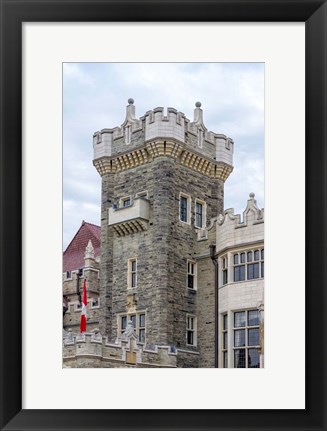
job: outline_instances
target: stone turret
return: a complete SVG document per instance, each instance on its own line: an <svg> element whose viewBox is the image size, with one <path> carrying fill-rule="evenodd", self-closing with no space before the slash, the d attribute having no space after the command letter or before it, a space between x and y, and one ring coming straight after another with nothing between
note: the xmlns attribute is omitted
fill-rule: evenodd
<svg viewBox="0 0 327 431"><path fill-rule="evenodd" d="M182 367L199 366L199 355L201 351L206 358L202 366L214 366L214 346L210 343L202 344L197 328L203 328L201 333L214 334L214 306L211 300L205 305L208 296L196 281L197 264L196 257L199 247L198 236L210 223L211 219L223 212L224 183L232 171L233 141L225 136L206 130L200 101L196 103L192 122L183 113L173 108L167 108L166 114L162 107L147 111L143 117L137 118L133 99L129 99L125 119L121 126L102 130L93 134L94 164L102 179L100 297L101 309L100 330L112 343L123 335L127 327L127 322L132 321L138 342L146 348L169 346L169 350L183 351L183 359L177 363ZM206 280L206 289L213 289L214 283L213 269ZM202 247L209 249L208 241L202 241Z"/></svg>

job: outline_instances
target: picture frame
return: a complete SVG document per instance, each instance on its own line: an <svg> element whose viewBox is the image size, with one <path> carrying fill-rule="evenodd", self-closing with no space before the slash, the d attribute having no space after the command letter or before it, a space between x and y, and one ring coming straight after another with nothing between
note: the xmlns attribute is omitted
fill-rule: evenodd
<svg viewBox="0 0 327 431"><path fill-rule="evenodd" d="M325 265L326 257L326 173L326 67L327 53L326 49L327 9L326 0L273 0L269 2L262 0L232 0L226 1L206 0L194 2L178 0L167 5L165 1L114 1L68 0L64 2L46 0L17 2L1 0L1 195L1 209L0 213L1 237L1 358L0 423L3 430L47 429L58 430L71 429L96 430L163 429L193 430L262 429L285 430L290 428L316 431L327 429L327 383L326 352L327 340L326 295L324 291L326 283ZM306 173L306 299L306 410L123 410L50 410L22 410L22 222L22 100L22 22L61 22L140 21L253 22L305 22L306 76Z"/></svg>

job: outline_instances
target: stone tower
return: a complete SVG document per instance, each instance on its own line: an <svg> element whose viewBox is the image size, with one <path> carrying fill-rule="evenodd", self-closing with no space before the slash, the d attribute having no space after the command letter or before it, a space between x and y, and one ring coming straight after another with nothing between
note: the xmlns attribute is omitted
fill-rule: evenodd
<svg viewBox="0 0 327 431"><path fill-rule="evenodd" d="M195 103L194 118L192 122L174 108L168 108L166 113L159 107L145 113L144 117L136 118L133 98L129 99L124 122L120 127L105 129L93 134L94 164L102 179L101 214L101 233L100 300L101 306L100 331L112 341L120 338L132 320L139 343L150 350L158 346L171 346L172 351L181 350L183 358L178 366L199 366L199 353L203 345L213 355L212 348L205 343L206 331L199 333L198 329L207 320L211 324L214 313L213 302L206 304L205 286L201 286L196 256L199 250L199 238L205 238L207 225L214 217L223 212L224 182L232 171L233 141L224 135L208 131L203 122L203 113L200 102ZM213 279L214 267L210 261L212 275ZM209 244L205 240L208 253Z"/></svg>

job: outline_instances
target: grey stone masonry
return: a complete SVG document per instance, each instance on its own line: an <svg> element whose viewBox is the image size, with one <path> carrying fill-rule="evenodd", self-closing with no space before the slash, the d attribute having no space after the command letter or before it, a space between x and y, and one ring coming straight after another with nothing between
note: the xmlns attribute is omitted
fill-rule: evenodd
<svg viewBox="0 0 327 431"><path fill-rule="evenodd" d="M214 317L214 267L209 255L210 238L199 242L199 236L207 234L206 228L214 217L223 212L224 182L232 171L233 141L225 136L209 132L204 125L201 104L197 102L192 123L184 114L168 107L166 116L163 108L156 108L139 119L135 118L135 108L130 98L125 120L121 127L103 130L94 134L94 164L102 178L100 289L100 332L106 335L110 343L115 343L121 335L124 318L134 318L137 340L146 349L163 346L170 346L171 350L178 349L180 357L173 366L184 367L214 367L213 327ZM188 286L188 262L195 263L201 281L192 288ZM187 221L180 220L181 197L187 200ZM202 226L195 226L200 219L196 214L196 208L202 208ZM141 328L145 327L145 336L141 335ZM197 259L202 254L204 259Z"/></svg>

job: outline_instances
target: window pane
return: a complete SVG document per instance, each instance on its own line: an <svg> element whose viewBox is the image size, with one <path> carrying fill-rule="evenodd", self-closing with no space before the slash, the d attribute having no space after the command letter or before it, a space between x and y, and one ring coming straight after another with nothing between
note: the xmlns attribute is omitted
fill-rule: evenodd
<svg viewBox="0 0 327 431"><path fill-rule="evenodd" d="M203 208L202 204L198 203L196 203L196 226L202 227L203 221L202 223L202 218Z"/></svg>
<svg viewBox="0 0 327 431"><path fill-rule="evenodd" d="M194 276L190 274L188 274L188 288L193 289L194 289Z"/></svg>
<svg viewBox="0 0 327 431"><path fill-rule="evenodd" d="M253 266L253 278L255 279L259 278L259 263L255 263Z"/></svg>
<svg viewBox="0 0 327 431"><path fill-rule="evenodd" d="M145 331L144 329L140 329L139 332L139 342L140 342L144 343L145 341Z"/></svg>
<svg viewBox="0 0 327 431"><path fill-rule="evenodd" d="M121 325L122 333L126 328L127 318L128 317L124 316L122 317L121 318Z"/></svg>
<svg viewBox="0 0 327 431"><path fill-rule="evenodd" d="M227 349L228 348L227 335L229 333L225 332L223 334L223 349Z"/></svg>
<svg viewBox="0 0 327 431"><path fill-rule="evenodd" d="M193 345L193 331L187 331L187 343L191 345Z"/></svg>
<svg viewBox="0 0 327 431"><path fill-rule="evenodd" d="M127 200L126 198L123 202L123 206L125 207L129 206L131 202L129 198Z"/></svg>
<svg viewBox="0 0 327 431"><path fill-rule="evenodd" d="M223 352L223 366L224 368L228 368L228 359L227 352Z"/></svg>
<svg viewBox="0 0 327 431"><path fill-rule="evenodd" d="M234 333L234 347L240 347L245 346L245 330L243 329L241 330L235 330Z"/></svg>
<svg viewBox="0 0 327 431"><path fill-rule="evenodd" d="M236 282L240 280L240 270L239 268L241 267L234 267L234 282Z"/></svg>
<svg viewBox="0 0 327 431"><path fill-rule="evenodd" d="M136 328L136 315L131 315L130 318L132 322L133 327Z"/></svg>
<svg viewBox="0 0 327 431"><path fill-rule="evenodd" d="M262 249L261 252L261 259L264 260L264 249Z"/></svg>
<svg viewBox="0 0 327 431"><path fill-rule="evenodd" d="M235 254L234 257L234 264L238 264L238 256L239 258L238 254Z"/></svg>
<svg viewBox="0 0 327 431"><path fill-rule="evenodd" d="M256 349L249 349L248 352L248 367L251 368L260 368L260 360L259 351Z"/></svg>
<svg viewBox="0 0 327 431"><path fill-rule="evenodd" d="M245 368L245 349L237 349L239 350L234 350L234 368Z"/></svg>
<svg viewBox="0 0 327 431"><path fill-rule="evenodd" d="M254 326L259 325L259 311L257 310L250 310L252 311L248 311L248 326Z"/></svg>
<svg viewBox="0 0 327 431"><path fill-rule="evenodd" d="M136 287L136 274L135 272L131 274L131 287Z"/></svg>
<svg viewBox="0 0 327 431"><path fill-rule="evenodd" d="M245 253L241 253L240 256L240 263L245 263Z"/></svg>
<svg viewBox="0 0 327 431"><path fill-rule="evenodd" d="M264 264L262 261L261 266L261 277L264 278Z"/></svg>
<svg viewBox="0 0 327 431"><path fill-rule="evenodd" d="M133 272L136 271L136 260L133 260L131 263L131 268Z"/></svg>
<svg viewBox="0 0 327 431"><path fill-rule="evenodd" d="M253 264L249 264L247 267L247 279L250 280L254 278L254 275Z"/></svg>
<svg viewBox="0 0 327 431"><path fill-rule="evenodd" d="M227 274L228 276L227 270L224 270L223 273L223 284L227 284Z"/></svg>
<svg viewBox="0 0 327 431"><path fill-rule="evenodd" d="M141 314L139 317L139 326L141 327L145 327L145 314Z"/></svg>
<svg viewBox="0 0 327 431"><path fill-rule="evenodd" d="M252 262L252 251L251 251L247 253L247 260L248 262Z"/></svg>
<svg viewBox="0 0 327 431"><path fill-rule="evenodd" d="M187 222L187 198L181 196L180 205L180 219L185 222Z"/></svg>
<svg viewBox="0 0 327 431"><path fill-rule="evenodd" d="M255 250L254 255L254 259L255 261L259 260L259 250Z"/></svg>
<svg viewBox="0 0 327 431"><path fill-rule="evenodd" d="M239 277L239 281L244 281L245 279L245 266L243 265L239 267L240 272Z"/></svg>
<svg viewBox="0 0 327 431"><path fill-rule="evenodd" d="M254 328L256 329L249 329L248 332L248 345L251 346L257 346L260 344L259 337L259 328Z"/></svg>
<svg viewBox="0 0 327 431"><path fill-rule="evenodd" d="M245 325L245 312L235 312L234 315L234 327L244 327Z"/></svg>
<svg viewBox="0 0 327 431"><path fill-rule="evenodd" d="M223 329L226 329L224 330L228 329L228 324L227 315L226 313L223 317Z"/></svg>

